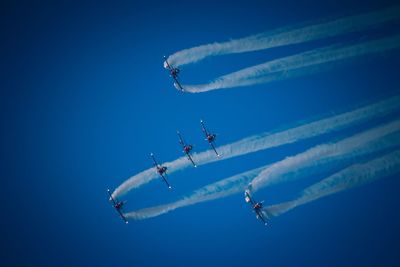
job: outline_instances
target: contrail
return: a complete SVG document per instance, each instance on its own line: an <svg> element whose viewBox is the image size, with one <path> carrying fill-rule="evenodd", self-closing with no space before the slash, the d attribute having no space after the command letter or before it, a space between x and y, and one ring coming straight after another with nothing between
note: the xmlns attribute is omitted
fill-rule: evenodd
<svg viewBox="0 0 400 267"><path fill-rule="evenodd" d="M212 90L245 86L270 82L307 74L318 69L321 65L358 57L370 54L374 54L390 50L396 49L400 47L400 35L396 35L389 37L380 39L342 47L332 46L316 49L286 57L281 58L247 68L222 76L207 84L193 85L182 85L185 91L195 93L206 92Z"/></svg>
<svg viewBox="0 0 400 267"><path fill-rule="evenodd" d="M278 216L294 208L316 200L323 197L372 182L376 180L396 173L400 171L400 150L398 150L362 164L355 164L342 170L319 182L305 189L297 199L279 204L273 205L267 207L262 211L266 214L274 216Z"/></svg>
<svg viewBox="0 0 400 267"><path fill-rule="evenodd" d="M319 145L304 152L277 162L264 170L252 181L248 188L254 192L266 186L270 186L274 184L292 180L298 177L298 173L307 170L310 175L309 169L316 167L322 164L326 164L340 158L346 155L346 158L353 159L361 154L370 153L379 149L381 150L394 145L396 146L400 145L400 140L398 135L393 136L387 140L376 142L376 140L394 133L400 131L400 119L395 121L382 125L352 136L334 143Z"/></svg>
<svg viewBox="0 0 400 267"><path fill-rule="evenodd" d="M247 185L260 171L268 166L264 166L259 168L248 171L206 186L196 191L191 195L175 202L167 204L144 209L127 213L124 214L126 218L135 220L146 219L158 216L167 213L176 209L191 205L224 197L243 191Z"/></svg>
<svg viewBox="0 0 400 267"><path fill-rule="evenodd" d="M229 196L244 191L250 181L275 164L272 164L251 170L219 181L203 187L193 192L191 195L174 202L127 213L125 213L125 218L136 220L146 219L158 216L167 213L176 209L188 206ZM393 136L385 136L367 143L361 148L354 148L358 151L354 152L345 151L349 155L345 155L344 151L341 155L337 154L335 156L331 155L330 158L326 158L324 161L320 161L317 167L321 171L328 166L329 167L329 161L339 161L335 164L341 167L349 163L349 162L358 160L362 157L374 153L378 153L394 146L399 146L399 134ZM288 181L284 178L289 174L293 177L302 178L310 175L311 171L305 172L304 168L311 168L308 162L304 162L305 166L301 172L294 168L287 168L282 171L281 175L282 179L278 179L275 183ZM297 154L295 157L304 157L304 153ZM288 158L282 161L293 162L292 158ZM362 136L359 135L345 140L349 140ZM315 148L321 147L320 145Z"/></svg>
<svg viewBox="0 0 400 267"><path fill-rule="evenodd" d="M187 64L199 61L207 57L228 54L262 50L270 48L300 43L339 35L354 32L360 31L393 21L400 17L400 7L391 7L379 11L346 17L335 20L302 27L287 27L242 38L219 43L217 42L186 49L175 53L168 57L168 62L177 67Z"/></svg>
<svg viewBox="0 0 400 267"><path fill-rule="evenodd" d="M295 142L304 139L339 130L362 123L370 119L383 117L399 109L400 107L400 96L395 96L385 100L347 112L337 115L311 122L292 128L276 132L268 132L248 137L233 143L222 146L218 148L223 158L217 159L213 151L211 150L199 153L194 153L193 158L198 166L216 161L230 158L278 146ZM118 197L130 191L159 177L153 167L137 174L124 181L113 193L113 197ZM192 165L185 156L171 162L163 163L167 167L170 174L175 171L182 170Z"/></svg>

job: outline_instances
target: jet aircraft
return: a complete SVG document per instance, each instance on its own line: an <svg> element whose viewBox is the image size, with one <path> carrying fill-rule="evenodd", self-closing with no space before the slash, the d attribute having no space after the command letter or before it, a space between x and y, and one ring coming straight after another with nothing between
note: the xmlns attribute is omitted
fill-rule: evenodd
<svg viewBox="0 0 400 267"><path fill-rule="evenodd" d="M164 181L170 190L172 188L168 182L167 179L167 173L166 175L167 167L165 166L159 165L155 158L153 153L150 154L150 155L153 161L153 164L156 169L157 172L161 177Z"/></svg>
<svg viewBox="0 0 400 267"><path fill-rule="evenodd" d="M182 136L178 130L177 133L179 138L179 142L181 145L183 149L183 151L187 156L188 160L190 160L194 167L198 167L197 166L194 162L191 155L191 152L193 148L193 145L187 144L185 142Z"/></svg>
<svg viewBox="0 0 400 267"><path fill-rule="evenodd" d="M218 158L220 155L217 151L214 143L216 138L216 134L210 133L206 128L203 120L200 121L202 127L202 131L204 132L206 139L205 139L210 145L215 152Z"/></svg>
<svg viewBox="0 0 400 267"><path fill-rule="evenodd" d="M109 193L110 199L108 199L112 202L113 206L119 214L123 221L127 224L128 224L128 221L122 211L123 207L126 202L127 201L119 201L116 199L114 199L111 193L110 189L107 189L108 195Z"/></svg>
<svg viewBox="0 0 400 267"><path fill-rule="evenodd" d="M170 74L171 77L173 78L175 87L181 91L184 92L184 90L180 83L178 79L179 72L180 72L179 68L176 68L169 64L169 63L166 57L164 56L165 65L168 70L169 70Z"/></svg>
<svg viewBox="0 0 400 267"><path fill-rule="evenodd" d="M263 201L261 202L256 202L251 196L249 190L245 190L245 200L246 202L251 204L253 210L256 214L256 218L261 220L264 224L265 225L267 225L266 218L264 217L264 213L262 210L263 205Z"/></svg>

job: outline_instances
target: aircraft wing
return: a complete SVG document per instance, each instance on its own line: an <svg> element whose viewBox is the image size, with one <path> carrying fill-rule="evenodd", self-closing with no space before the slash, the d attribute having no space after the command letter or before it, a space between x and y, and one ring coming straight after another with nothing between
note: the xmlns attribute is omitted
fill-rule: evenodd
<svg viewBox="0 0 400 267"><path fill-rule="evenodd" d="M194 162L190 154L190 153L185 152L188 158L192 163L194 167L198 167L197 166Z"/></svg>
<svg viewBox="0 0 400 267"><path fill-rule="evenodd" d="M110 199L113 203L115 206L117 204L115 200L112 196L112 194L110 190L111 189L107 189L107 191L110 197Z"/></svg>
<svg viewBox="0 0 400 267"><path fill-rule="evenodd" d="M128 223L128 221L124 215L121 211L122 210L117 210L117 211L122 219L127 225Z"/></svg>
<svg viewBox="0 0 400 267"><path fill-rule="evenodd" d="M255 204L255 202L252 198L247 190L245 192L245 200L246 202L250 202L253 207Z"/></svg>
<svg viewBox="0 0 400 267"><path fill-rule="evenodd" d="M150 154L150 155L153 161L154 166L157 167L159 165L156 160L153 153Z"/></svg>
<svg viewBox="0 0 400 267"><path fill-rule="evenodd" d="M215 152L218 158L219 156L220 158L220 155L217 151L215 147L213 142L211 142L210 145Z"/></svg>
<svg viewBox="0 0 400 267"><path fill-rule="evenodd" d="M267 225L267 223L262 212L263 211L258 210L254 211L256 212L257 218L261 220L264 224L265 225Z"/></svg>
<svg viewBox="0 0 400 267"><path fill-rule="evenodd" d="M171 67L168 62L167 59L166 55L165 57L164 55L164 60L168 69L171 69Z"/></svg>
<svg viewBox="0 0 400 267"><path fill-rule="evenodd" d="M184 90L182 86L176 77L173 77L173 78L175 82L174 83L175 87L179 87L176 89L182 90L180 91L184 92Z"/></svg>
<svg viewBox="0 0 400 267"><path fill-rule="evenodd" d="M185 143L182 136L181 135L179 131L177 131L177 133L179 137L179 142L182 146L183 148L185 145Z"/></svg>
<svg viewBox="0 0 400 267"><path fill-rule="evenodd" d="M203 120L200 121L202 127L202 131L205 133L206 137L208 136L208 132L204 124Z"/></svg>
<svg viewBox="0 0 400 267"><path fill-rule="evenodd" d="M170 184L169 184L167 179L166 174L160 174L160 175L165 183L166 183L167 186L170 190L172 188Z"/></svg>

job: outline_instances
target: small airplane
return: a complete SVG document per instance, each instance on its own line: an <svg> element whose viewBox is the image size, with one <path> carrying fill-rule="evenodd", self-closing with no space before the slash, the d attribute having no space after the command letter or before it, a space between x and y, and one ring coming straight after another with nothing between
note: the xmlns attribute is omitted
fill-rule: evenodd
<svg viewBox="0 0 400 267"><path fill-rule="evenodd" d="M110 195L110 199L108 199L112 201L114 207L119 214L123 221L127 224L128 224L128 221L124 215L122 211L123 207L126 202L127 201L119 201L113 198L112 194L111 193L110 189L107 189L108 194Z"/></svg>
<svg viewBox="0 0 400 267"><path fill-rule="evenodd" d="M153 164L156 169L157 172L162 178L170 190L172 188L168 182L166 178L167 178L166 171L167 171L167 167L161 165L157 163L156 159L155 158L153 153L151 153L150 156L151 156L153 160Z"/></svg>
<svg viewBox="0 0 400 267"><path fill-rule="evenodd" d="M205 140L209 142L210 145L215 152L218 158L220 155L217 151L215 147L214 142L216 138L216 134L213 134L207 131L206 126L205 128L204 122L202 119L200 122L202 127L202 131L203 131L206 137L206 139Z"/></svg>
<svg viewBox="0 0 400 267"><path fill-rule="evenodd" d="M165 65L168 70L169 70L170 74L170 76L174 79L174 83L175 87L183 92L184 92L184 90L180 83L178 79L178 75L180 71L178 68L176 68L169 64L169 63L166 56L164 56Z"/></svg>
<svg viewBox="0 0 400 267"><path fill-rule="evenodd" d="M264 214L262 210L263 205L263 201L261 202L257 202L253 200L250 194L249 190L245 190L245 199L246 203L250 203L252 206L253 211L256 213L256 218L261 220L264 224L265 225L267 225L266 219L264 218Z"/></svg>
<svg viewBox="0 0 400 267"><path fill-rule="evenodd" d="M179 143L182 145L183 151L187 156L189 161L190 160L191 161L194 167L198 167L197 166L194 162L191 155L191 152L193 148L193 145L187 144L186 144L182 136L178 130L177 133L179 137Z"/></svg>

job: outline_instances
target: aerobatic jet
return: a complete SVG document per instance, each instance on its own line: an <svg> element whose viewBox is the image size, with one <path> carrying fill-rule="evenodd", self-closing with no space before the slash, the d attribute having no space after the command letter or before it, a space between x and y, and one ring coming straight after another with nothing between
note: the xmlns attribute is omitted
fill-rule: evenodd
<svg viewBox="0 0 400 267"><path fill-rule="evenodd" d="M197 166L194 162L191 155L191 152L193 148L193 145L187 144L185 142L182 136L178 130L177 133L179 138L179 142L181 145L183 149L183 151L187 156L188 160L190 160L194 167L198 167Z"/></svg>
<svg viewBox="0 0 400 267"><path fill-rule="evenodd" d="M253 200L250 194L249 190L245 190L245 200L246 202L251 204L253 210L256 214L256 218L261 220L264 224L265 225L267 225L266 219L264 218L264 214L262 210L263 205L262 202L257 202Z"/></svg>
<svg viewBox="0 0 400 267"><path fill-rule="evenodd" d="M174 83L175 87L183 92L184 92L184 90L180 83L178 79L178 75L180 71L178 68L176 68L169 64L169 63L166 57L164 55L165 65L168 70L169 70L170 74L170 76L174 79Z"/></svg>
<svg viewBox="0 0 400 267"><path fill-rule="evenodd" d="M170 190L172 188L168 182L167 179L167 173L166 175L167 167L165 166L161 166L163 165L158 164L155 158L153 153L150 154L150 155L153 161L153 164L156 169L157 173L160 175Z"/></svg>
<svg viewBox="0 0 400 267"><path fill-rule="evenodd" d="M123 221L127 224L128 224L128 221L124 215L122 211L123 207L126 202L127 201L119 201L116 199L114 199L111 193L110 189L107 189L107 191L110 197L110 199L109 199L112 203L114 207L119 214Z"/></svg>
<svg viewBox="0 0 400 267"><path fill-rule="evenodd" d="M207 130L204 124L204 122L202 119L200 122L202 127L202 131L203 131L206 137L206 139L205 140L209 142L210 145L215 152L218 157L220 157L220 155L217 151L215 147L214 142L216 138L216 134L213 134L208 131Z"/></svg>

